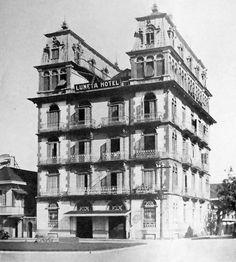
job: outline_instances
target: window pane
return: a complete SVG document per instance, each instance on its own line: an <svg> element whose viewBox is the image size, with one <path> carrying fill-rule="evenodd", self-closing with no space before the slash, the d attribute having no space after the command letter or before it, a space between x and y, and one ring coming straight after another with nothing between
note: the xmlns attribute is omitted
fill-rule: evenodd
<svg viewBox="0 0 236 262"><path fill-rule="evenodd" d="M144 76L144 64L142 63L137 63L137 78L143 78Z"/></svg>
<svg viewBox="0 0 236 262"><path fill-rule="evenodd" d="M157 63L157 76L165 75L164 74L164 60L158 60Z"/></svg>
<svg viewBox="0 0 236 262"><path fill-rule="evenodd" d="M152 60L151 62L147 62L146 65L146 77L150 77L154 75L154 63Z"/></svg>

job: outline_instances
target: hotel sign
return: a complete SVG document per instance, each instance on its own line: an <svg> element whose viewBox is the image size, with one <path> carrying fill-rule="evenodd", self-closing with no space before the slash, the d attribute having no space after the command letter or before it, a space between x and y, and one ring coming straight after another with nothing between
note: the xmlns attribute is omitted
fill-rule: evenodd
<svg viewBox="0 0 236 262"><path fill-rule="evenodd" d="M107 80L109 81L104 81L91 83L79 84L74 85L75 91L84 91L100 89L104 88L108 88L120 86L120 80Z"/></svg>

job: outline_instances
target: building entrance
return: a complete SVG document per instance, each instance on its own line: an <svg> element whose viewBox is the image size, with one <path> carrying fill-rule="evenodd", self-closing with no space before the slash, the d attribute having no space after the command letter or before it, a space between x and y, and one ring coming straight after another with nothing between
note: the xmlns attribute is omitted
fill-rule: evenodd
<svg viewBox="0 0 236 262"><path fill-rule="evenodd" d="M126 221L125 217L121 216L119 217L109 217L109 238L116 239L124 239L126 238L125 227L125 221Z"/></svg>
<svg viewBox="0 0 236 262"><path fill-rule="evenodd" d="M77 225L76 232L76 236L82 238L91 238L93 237L92 232L92 218L90 217L80 217L78 218L77 219Z"/></svg>

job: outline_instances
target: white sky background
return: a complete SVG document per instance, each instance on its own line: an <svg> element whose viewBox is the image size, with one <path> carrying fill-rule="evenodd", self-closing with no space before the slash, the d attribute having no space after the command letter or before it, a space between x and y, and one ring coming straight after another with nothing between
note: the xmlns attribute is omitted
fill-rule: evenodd
<svg viewBox="0 0 236 262"><path fill-rule="evenodd" d="M117 59L121 69L130 68L129 59L125 52L132 50L134 39L133 34L137 28L135 17L151 14L151 8L155 0L25 0L0 0L0 35L1 39L0 58L0 154L7 153L15 156L20 167L24 169L36 170L37 160L37 110L35 105L25 98L35 97L38 89L38 77L37 70L32 67L40 64L42 52L46 42L44 34L59 30L65 15L69 27L95 49L113 62ZM157 4L160 12L165 12L173 15L173 20L178 30L196 54L208 69L208 88L213 94L210 105L210 113L216 119L217 124L211 127L210 146L212 150L210 158L210 170L212 177L211 182L219 182L225 177L224 170L231 165L236 169L235 153L236 149L236 141L235 137L236 117L235 103L236 99L236 24L235 20L236 0L158 0Z"/></svg>

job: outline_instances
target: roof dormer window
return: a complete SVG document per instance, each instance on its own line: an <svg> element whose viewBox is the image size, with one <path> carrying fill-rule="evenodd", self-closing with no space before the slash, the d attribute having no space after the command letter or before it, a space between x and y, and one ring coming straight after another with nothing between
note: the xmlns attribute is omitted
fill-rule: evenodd
<svg viewBox="0 0 236 262"><path fill-rule="evenodd" d="M154 30L152 28L148 28L146 32L146 44L149 45L153 45L154 43Z"/></svg>

